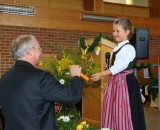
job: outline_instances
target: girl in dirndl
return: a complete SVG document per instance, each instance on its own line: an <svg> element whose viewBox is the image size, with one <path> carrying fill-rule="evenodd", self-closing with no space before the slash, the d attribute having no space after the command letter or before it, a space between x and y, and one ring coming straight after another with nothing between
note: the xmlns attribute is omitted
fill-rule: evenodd
<svg viewBox="0 0 160 130"><path fill-rule="evenodd" d="M133 68L136 62L136 53L134 48L129 41L130 38L133 32L133 28L131 23L129 19L125 18L118 18L120 19L116 19L113 23L113 36L115 40L118 44L113 50L110 68L104 71L95 74L90 78L94 81L99 81L102 77L110 75L105 91L103 99L103 104L101 114L101 128L108 128L111 130L146 130L144 114L143 108L141 100L140 92L138 83L133 71Z"/></svg>

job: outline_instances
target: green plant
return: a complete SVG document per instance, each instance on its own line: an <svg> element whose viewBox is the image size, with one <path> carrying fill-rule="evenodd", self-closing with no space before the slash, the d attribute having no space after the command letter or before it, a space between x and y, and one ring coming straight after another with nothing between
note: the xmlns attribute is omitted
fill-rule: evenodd
<svg viewBox="0 0 160 130"><path fill-rule="evenodd" d="M85 53L82 47L82 44L76 48L71 48L64 46L60 45L56 45L54 46L58 51L58 55L57 53L56 57L51 56L44 58L46 59L41 60L38 67L42 69L50 72L60 83L65 85L67 87L69 86L71 82L71 78L69 74L69 66L73 64L77 64L81 66L82 68L82 73L83 73L89 77L93 74L98 72L100 71L100 67L98 63L95 63L93 58L90 52L94 51L94 50L97 46L100 39L100 37L97 38L99 39L95 41L97 42L93 42L93 44L89 45L86 44L84 39L83 44L87 50ZM56 123L58 127L59 130L71 130L74 128L76 128L76 125L74 124L78 124L79 118L80 118L75 106L76 105L68 105L60 104L60 108L56 113ZM69 119L67 121L63 120L63 118L65 119ZM86 83L91 86L93 85L88 83ZM92 49L88 49L86 48L90 48L90 45ZM82 79L83 82L85 83L86 82ZM89 129L84 129L87 130Z"/></svg>
<svg viewBox="0 0 160 130"><path fill-rule="evenodd" d="M150 93L152 96L153 100L155 100L157 96L157 94L156 89L152 86L158 85L157 83L156 85L156 80L152 72L151 66L153 65L150 63L143 63L143 61L140 65L136 65L134 68L138 70L148 68L149 76L149 80L148 85ZM147 85L145 84L143 85L141 86L144 87Z"/></svg>

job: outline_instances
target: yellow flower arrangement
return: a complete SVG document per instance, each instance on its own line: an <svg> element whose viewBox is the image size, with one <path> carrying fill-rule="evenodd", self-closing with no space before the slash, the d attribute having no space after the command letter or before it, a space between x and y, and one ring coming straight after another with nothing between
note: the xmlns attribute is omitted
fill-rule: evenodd
<svg viewBox="0 0 160 130"><path fill-rule="evenodd" d="M86 121L82 121L78 126L77 124L76 130L89 130L90 128L89 129L89 124L86 123Z"/></svg>
<svg viewBox="0 0 160 130"><path fill-rule="evenodd" d="M83 73L89 77L93 74L100 71L100 67L98 63L95 63L93 58L90 52L95 50L94 49L98 46L98 42L97 40L96 45L94 41L96 40L93 40L89 41L94 43L94 47L91 42L91 45L85 45L87 44L84 39L83 44L77 44L80 45L76 48L67 48L66 46L58 45L54 45L55 49L57 49L59 53L55 55L57 56L55 57L47 57L41 61L39 63L39 68L50 72L61 84L65 84L66 88L71 82L71 79L69 73L69 65L76 64L80 65L82 68L82 73ZM89 125L85 123L87 122L82 122L76 127L76 125L79 121L79 115L76 109L75 105L69 106L71 105L65 105L61 104L60 109L60 110L56 112L57 124L59 130L72 130L72 128L79 130L89 130ZM68 119L69 120L68 122L64 122L63 118ZM92 49L89 47L92 46Z"/></svg>
<svg viewBox="0 0 160 130"><path fill-rule="evenodd" d="M85 52L87 53L83 53L83 50L81 46L80 46L77 48L68 48L65 46L59 45L58 47L56 44L55 48L60 52L55 56L57 57L47 57L39 62L39 68L43 69L44 70L48 71L58 80L59 80L63 79L65 83L63 84L69 85L70 83L70 75L68 74L69 70L69 65L76 64L80 65L82 68L82 73L83 73L89 77L93 74L99 71L100 71L100 67L98 63L95 63L93 58L90 52L88 51ZM95 48L97 47L96 45Z"/></svg>

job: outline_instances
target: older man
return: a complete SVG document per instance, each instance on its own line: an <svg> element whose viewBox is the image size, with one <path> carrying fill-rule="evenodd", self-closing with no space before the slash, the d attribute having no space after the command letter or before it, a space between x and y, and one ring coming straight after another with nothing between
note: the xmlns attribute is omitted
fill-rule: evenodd
<svg viewBox="0 0 160 130"><path fill-rule="evenodd" d="M41 48L37 40L34 36L30 35L22 35L13 41L11 49L13 59L15 60L15 65L7 72L1 77L0 82L0 104L5 120L5 130L57 130L54 122L54 118L55 114L54 111L53 102L57 102L69 104L74 104L78 102L81 98L82 94L83 85L80 78L81 68L77 65L72 65L70 69L70 73L72 80L70 87L65 87L53 78L48 72L35 68L39 60L41 53Z"/></svg>

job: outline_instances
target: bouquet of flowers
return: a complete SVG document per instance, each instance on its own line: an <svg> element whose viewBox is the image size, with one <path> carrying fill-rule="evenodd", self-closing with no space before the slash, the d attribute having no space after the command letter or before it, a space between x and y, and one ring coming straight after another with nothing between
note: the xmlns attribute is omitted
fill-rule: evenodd
<svg viewBox="0 0 160 130"><path fill-rule="evenodd" d="M71 78L69 74L69 66L75 64L77 64L81 66L82 68L82 73L83 73L89 77L89 76L100 71L100 67L99 64L95 63L91 54L91 51L93 51L97 48L101 35L100 35L93 40L91 45L87 45L86 41L85 43L85 38L81 38L77 48L67 48L66 46L58 45L53 46L58 50L58 55L57 53L55 57L53 56L51 56L47 57L41 61L40 60L39 67L40 68L49 72L62 84L66 84L64 85L69 86L71 82ZM68 105L60 104L60 108L56 113L56 117L57 121L56 122L59 129L60 130L71 130L77 126L74 125L78 123L75 122L78 122L80 117L76 109L75 105ZM90 80L87 84L91 83ZM82 79L85 84L86 82Z"/></svg>

